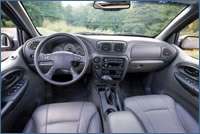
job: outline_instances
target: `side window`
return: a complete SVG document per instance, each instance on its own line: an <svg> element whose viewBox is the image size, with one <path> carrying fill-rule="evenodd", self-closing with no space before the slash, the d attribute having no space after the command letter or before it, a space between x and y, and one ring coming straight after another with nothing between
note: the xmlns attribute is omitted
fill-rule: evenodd
<svg viewBox="0 0 200 134"><path fill-rule="evenodd" d="M6 59L13 53L14 49L13 50L14 44L14 40L18 39L17 38L17 32L15 24L11 21L7 15L1 10L1 61L5 60Z"/></svg>
<svg viewBox="0 0 200 134"><path fill-rule="evenodd" d="M187 26L183 29L180 31L179 38L179 44L182 49L189 55L194 58L199 59L199 19L198 19L194 21Z"/></svg>

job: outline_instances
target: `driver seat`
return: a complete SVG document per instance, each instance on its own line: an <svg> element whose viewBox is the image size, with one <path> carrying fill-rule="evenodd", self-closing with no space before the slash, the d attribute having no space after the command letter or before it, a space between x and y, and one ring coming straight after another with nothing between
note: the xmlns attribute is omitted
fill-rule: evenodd
<svg viewBox="0 0 200 134"><path fill-rule="evenodd" d="M100 133L101 131L101 126L99 114L94 104L93 104L89 102L72 102L68 103L62 103L43 105L36 109L32 116L32 117L27 124L24 130L24 133Z"/></svg>

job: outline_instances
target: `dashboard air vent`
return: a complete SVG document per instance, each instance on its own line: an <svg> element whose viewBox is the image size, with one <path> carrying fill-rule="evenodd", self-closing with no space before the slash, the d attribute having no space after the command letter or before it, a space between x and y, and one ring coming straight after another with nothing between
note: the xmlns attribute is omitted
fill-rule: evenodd
<svg viewBox="0 0 200 134"><path fill-rule="evenodd" d="M167 48L163 48L163 50L162 55L167 57L171 55L171 51Z"/></svg>
<svg viewBox="0 0 200 134"><path fill-rule="evenodd" d="M102 43L102 45L101 50L104 51L111 51L111 44L109 43Z"/></svg>
<svg viewBox="0 0 200 134"><path fill-rule="evenodd" d="M29 46L28 44L29 49L34 50L36 49L39 43L39 41L32 41L34 42L30 42Z"/></svg>
<svg viewBox="0 0 200 134"><path fill-rule="evenodd" d="M118 44L115 44L114 50L117 52L122 52L124 49L124 44L120 43L116 43Z"/></svg>

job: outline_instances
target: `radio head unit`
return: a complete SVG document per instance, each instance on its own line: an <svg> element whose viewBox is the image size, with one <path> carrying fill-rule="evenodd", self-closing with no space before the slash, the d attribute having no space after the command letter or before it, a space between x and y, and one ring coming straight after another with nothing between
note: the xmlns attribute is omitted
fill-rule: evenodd
<svg viewBox="0 0 200 134"><path fill-rule="evenodd" d="M103 63L102 61L103 65L102 63L103 67L102 65L103 69L123 69L124 65L124 59L122 58L109 58L105 57L107 58L103 58Z"/></svg>
<svg viewBox="0 0 200 134"><path fill-rule="evenodd" d="M93 61L94 61L93 64L94 64L93 68L96 75L100 78L102 78L104 76L108 76L112 78L112 80L122 80L122 78L125 72L125 69L127 61L126 58L116 57L95 57Z"/></svg>

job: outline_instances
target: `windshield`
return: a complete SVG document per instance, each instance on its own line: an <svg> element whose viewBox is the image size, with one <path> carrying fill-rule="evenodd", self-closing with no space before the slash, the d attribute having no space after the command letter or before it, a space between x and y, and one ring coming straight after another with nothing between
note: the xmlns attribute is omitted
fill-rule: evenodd
<svg viewBox="0 0 200 134"><path fill-rule="evenodd" d="M187 6L182 4L163 2L136 2L132 1L130 9L125 9L118 11L106 11L99 9L94 9L92 1L24 1L23 4L26 10L37 29L42 35L47 35L58 32L77 33L97 34L134 35L146 36L153 37L157 35Z"/></svg>

